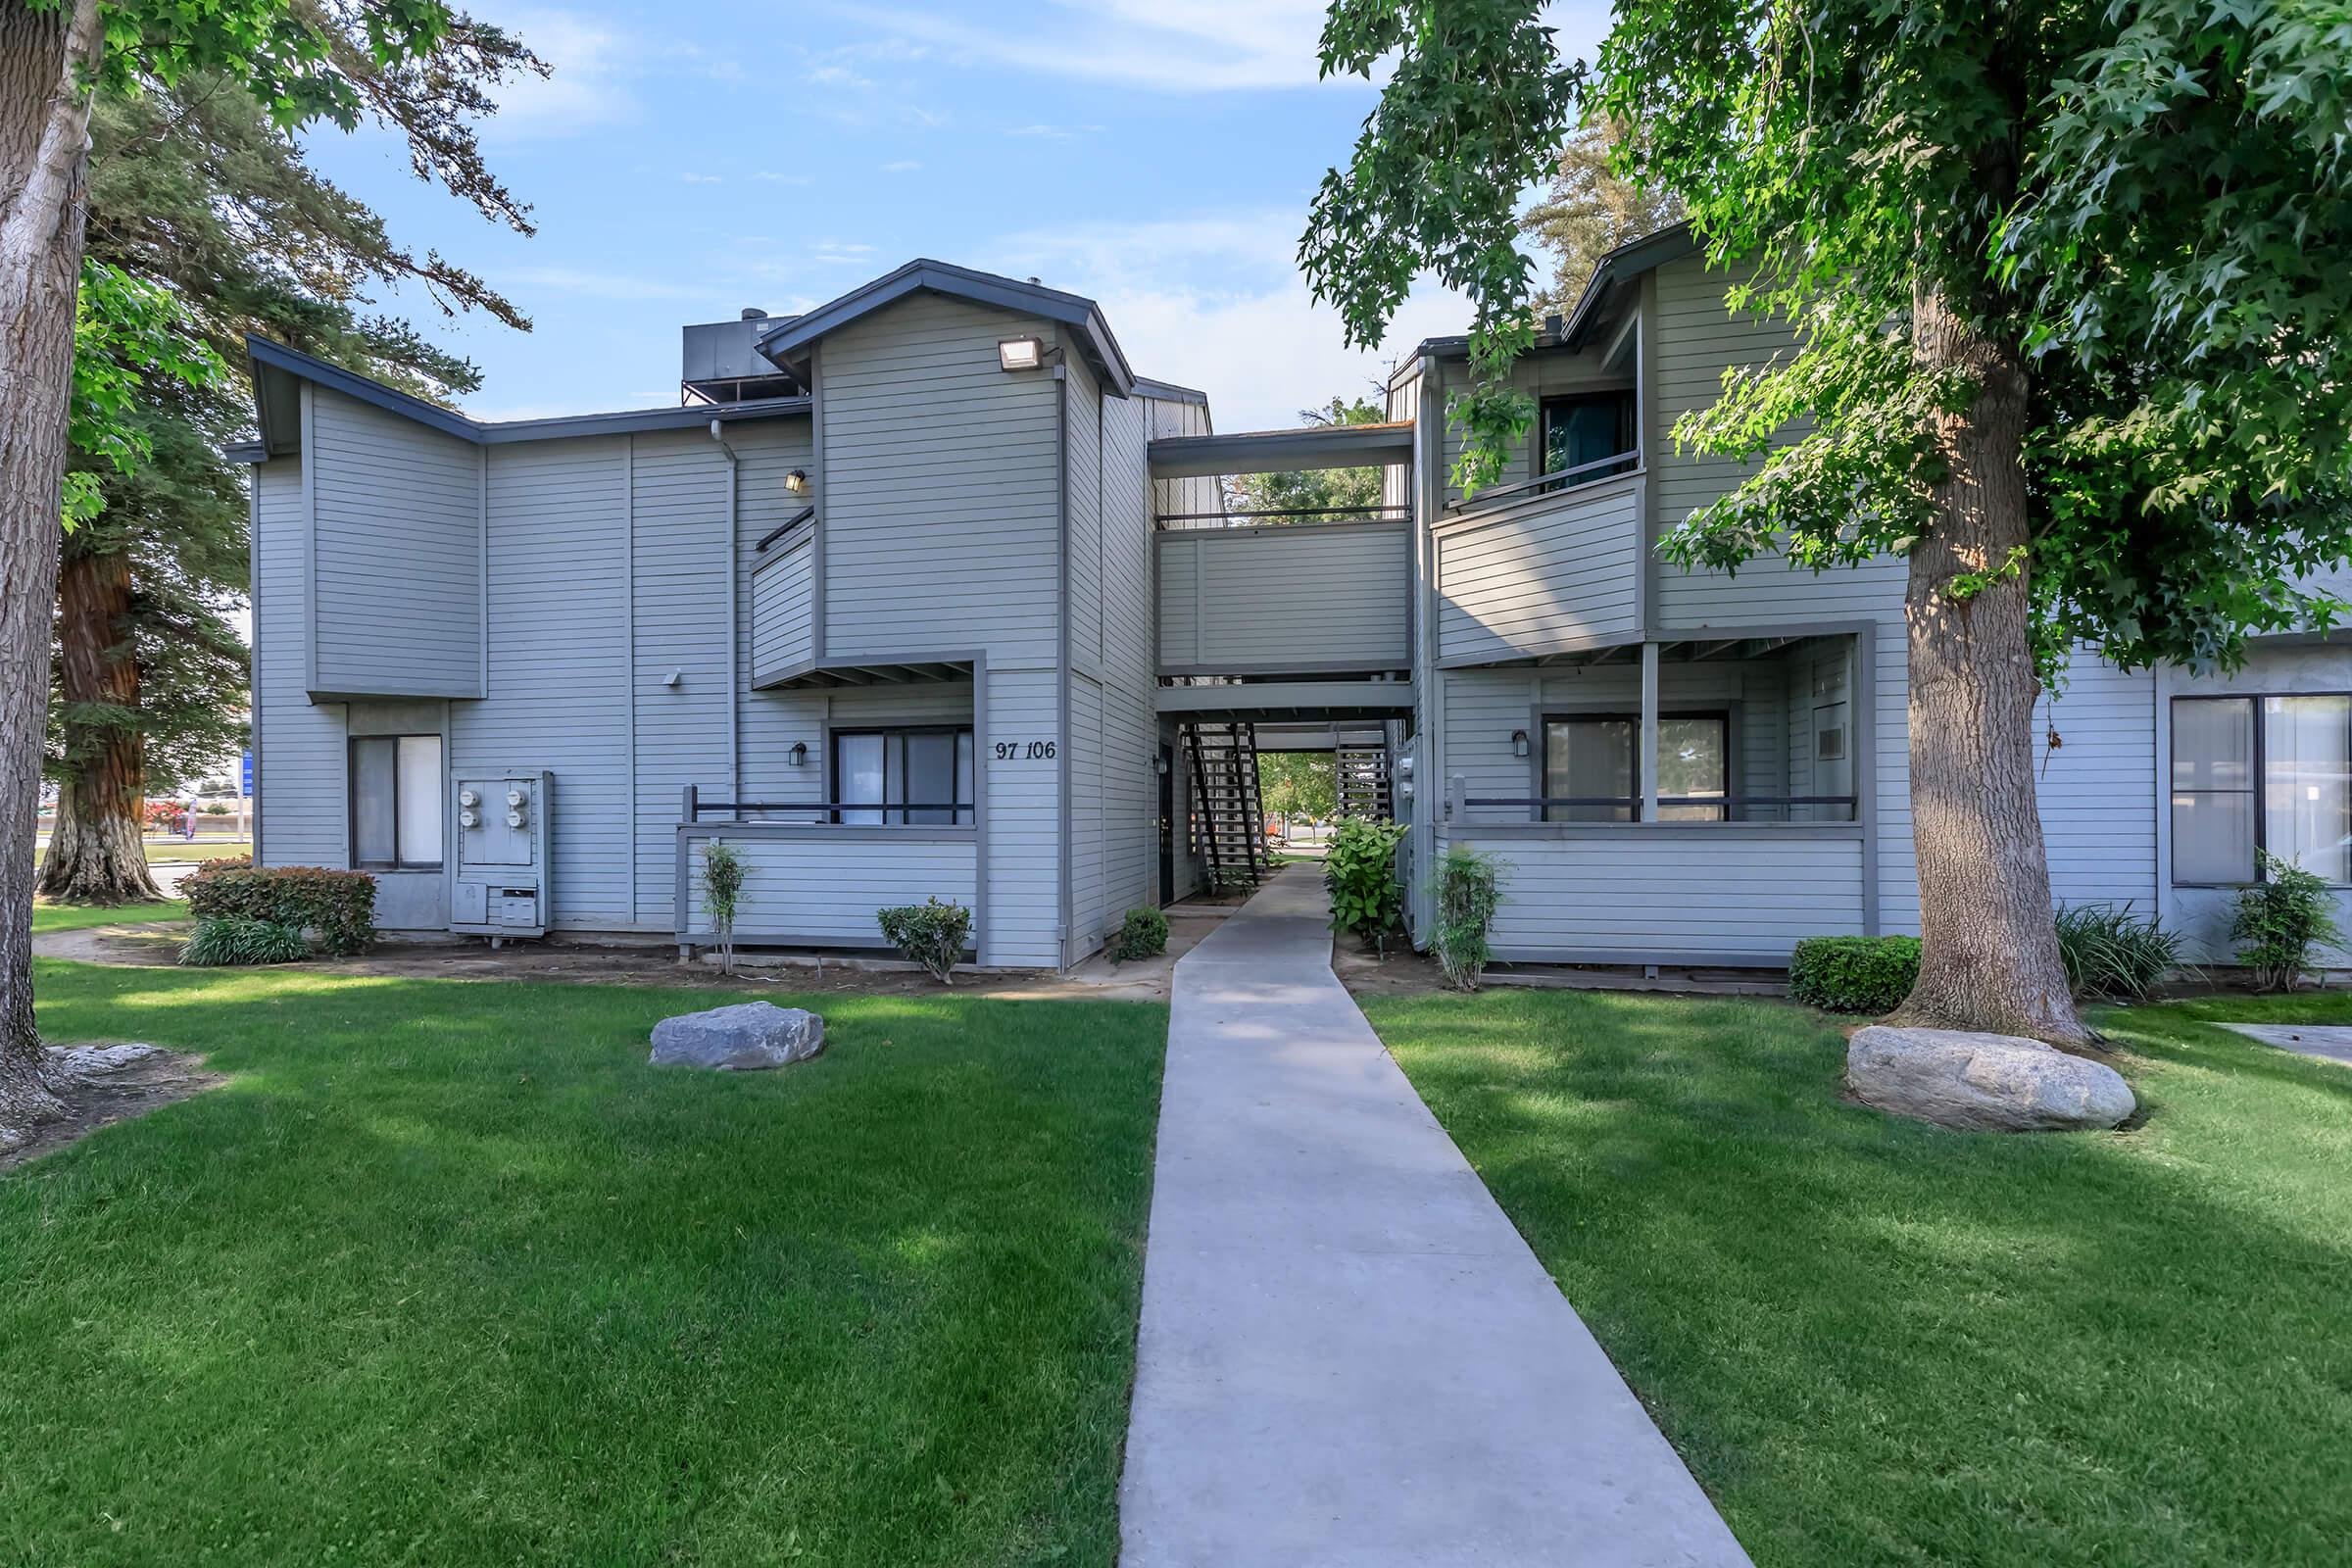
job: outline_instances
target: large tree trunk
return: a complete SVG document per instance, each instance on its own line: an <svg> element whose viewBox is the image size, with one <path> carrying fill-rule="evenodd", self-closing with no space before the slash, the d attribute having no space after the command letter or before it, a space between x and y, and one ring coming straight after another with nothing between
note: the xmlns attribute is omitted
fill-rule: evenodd
<svg viewBox="0 0 2352 1568"><path fill-rule="evenodd" d="M122 723L80 724L67 719L67 755L76 760L62 783L56 824L37 885L40 893L56 901L110 905L156 900L162 896L148 871L143 843L143 737L137 729ZM128 559L117 553L93 554L70 551L61 569L58 619L58 673L61 698L69 710L88 704L135 713L139 703L139 678L129 624L131 584Z"/></svg>
<svg viewBox="0 0 2352 1568"><path fill-rule="evenodd" d="M2033 765L2032 713L2039 689L2029 638L2029 582L2021 555L2029 539L2023 446L2028 401L2028 376L2018 346L1975 331L1932 285L1915 293L1914 339L1923 368L1966 370L1979 390L1966 412L1938 417L1936 436L1947 469L1935 494L1936 520L1911 553L1905 606L1908 638L1910 782L1923 941L1919 981L1895 1015L1897 1021L2023 1035L2064 1045L2092 1040L2077 1015L2058 949ZM1988 573L1991 581L1971 595L1953 593L1955 576Z"/></svg>
<svg viewBox="0 0 2352 1568"><path fill-rule="evenodd" d="M82 252L89 102L80 82L95 74L101 41L95 0L36 13L18 0L0 0L0 1141L60 1109L45 1081L31 985L30 925L39 774L47 706L77 281Z"/></svg>

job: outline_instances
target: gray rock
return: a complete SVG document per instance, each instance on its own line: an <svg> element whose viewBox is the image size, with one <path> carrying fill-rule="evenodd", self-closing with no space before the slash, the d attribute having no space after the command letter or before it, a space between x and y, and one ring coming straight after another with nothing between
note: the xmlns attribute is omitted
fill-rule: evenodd
<svg viewBox="0 0 2352 1568"><path fill-rule="evenodd" d="M824 1026L821 1016L804 1009L779 1007L765 1002L753 1002L663 1019L652 1031L652 1064L682 1064L726 1071L758 1070L784 1066L812 1057L824 1049Z"/></svg>
<svg viewBox="0 0 2352 1568"><path fill-rule="evenodd" d="M110 1045L85 1045L67 1048L50 1048L49 1066L54 1074L76 1080L114 1074L165 1054L162 1047L146 1043L122 1043Z"/></svg>
<svg viewBox="0 0 2352 1568"><path fill-rule="evenodd" d="M2115 1069L2030 1039L1988 1033L1873 1025L1856 1031L1847 1052L1847 1084L1858 1099L1879 1108L1954 1128L1998 1131L2112 1129L2132 1114L2137 1104L2130 1087Z"/></svg>

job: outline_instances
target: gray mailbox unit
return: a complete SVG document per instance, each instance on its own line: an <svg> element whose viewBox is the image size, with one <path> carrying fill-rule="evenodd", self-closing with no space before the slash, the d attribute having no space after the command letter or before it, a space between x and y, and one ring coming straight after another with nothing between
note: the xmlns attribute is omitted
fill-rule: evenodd
<svg viewBox="0 0 2352 1568"><path fill-rule="evenodd" d="M452 784L452 815L459 849L453 893L451 930L489 936L495 942L507 937L544 936L548 920L548 820L552 803L552 774L545 771L515 771L455 778Z"/></svg>

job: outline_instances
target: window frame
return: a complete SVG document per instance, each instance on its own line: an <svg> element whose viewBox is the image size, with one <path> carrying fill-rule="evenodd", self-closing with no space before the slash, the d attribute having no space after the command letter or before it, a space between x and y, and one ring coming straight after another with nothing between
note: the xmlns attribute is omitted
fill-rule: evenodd
<svg viewBox="0 0 2352 1568"><path fill-rule="evenodd" d="M1549 466L1549 431L1554 409L1609 401L1618 405L1620 449L1611 458L1636 460L1626 472L1640 466L1641 451L1639 389L1630 385L1623 387L1595 387L1538 394L1538 416L1533 427L1533 449L1531 455L1531 479L1540 479L1554 470ZM1617 474L1599 477L1621 477Z"/></svg>
<svg viewBox="0 0 2352 1568"><path fill-rule="evenodd" d="M411 861L400 858L401 787L399 746L404 740L430 740L440 752L437 771L445 780L448 769L447 738L439 731L401 731L347 736L346 760L347 858L353 869L374 873L446 872L449 860L449 837L446 800L441 804L441 854L432 861ZM360 748L368 743L387 743L392 747L391 799L394 858L388 861L364 858L360 853L359 799L361 772L359 763Z"/></svg>
<svg viewBox="0 0 2352 1568"><path fill-rule="evenodd" d="M1584 820L1550 817L1551 808L1537 804L1532 809L1534 820L1544 823L1602 827L1642 825L1640 736L1643 728L1641 711L1614 710L1541 710L1538 714L1538 731L1530 750L1535 797L1538 803L1547 798L1549 729L1555 723L1592 722L1630 722L1634 732L1634 794L1629 797L1611 797L1605 804L1628 806L1634 814L1624 819ZM1740 766L1735 751L1740 733L1730 707L1661 709L1656 715L1661 725L1670 720L1713 720L1721 727L1725 781L1719 816L1712 818L1660 818L1656 820L1721 824L1737 821L1732 812L1741 798L1738 785ZM1679 799L1672 804L1686 808L1697 803Z"/></svg>
<svg viewBox="0 0 2352 1568"><path fill-rule="evenodd" d="M977 802L981 761L977 750L976 726L972 723L948 721L898 725L857 725L828 728L825 737L828 797L833 806L824 818L833 825L906 827L920 829L971 828L977 825ZM906 814L911 809L939 809L937 806L850 803L842 797L841 743L844 739L878 737L885 742L884 772L886 796L889 773L888 746L891 739L917 735L944 735L969 740L972 757L972 780L969 800L958 799L951 806L949 822L908 822ZM869 811L882 813L879 823L843 823L844 811ZM951 794L957 791L956 769L951 764ZM896 821L891 820L891 812L899 813Z"/></svg>
<svg viewBox="0 0 2352 1568"><path fill-rule="evenodd" d="M2352 689L2302 690L2267 690L2170 694L2166 716L2166 754L2161 760L2164 784L2165 875L2170 888L2189 890L2235 890L2266 884L2263 856L2268 847L2268 771L2269 754L2266 702L2315 697L2352 700ZM2251 724L2250 782L2246 793L2250 798L2254 856L2249 879L2230 881L2181 880L2176 870L2175 797L2181 792L2172 783L2177 766L2178 727L2172 720L2178 704L2223 702L2250 704ZM2346 772L2352 777L2352 726L2347 726ZM2352 889L2352 881L2327 883L2332 889ZM2227 793L2209 790L2195 793Z"/></svg>

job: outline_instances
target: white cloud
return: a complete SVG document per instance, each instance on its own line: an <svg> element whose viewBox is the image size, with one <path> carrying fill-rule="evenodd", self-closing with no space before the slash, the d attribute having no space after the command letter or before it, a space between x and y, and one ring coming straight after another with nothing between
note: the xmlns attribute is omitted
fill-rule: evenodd
<svg viewBox="0 0 2352 1568"><path fill-rule="evenodd" d="M633 51L629 40L618 30L564 12L526 10L496 19L518 35L552 70L547 77L527 74L498 88L499 113L484 124L484 139L502 141L569 136L600 125L632 122L640 117L643 108L626 82Z"/></svg>
<svg viewBox="0 0 2352 1568"><path fill-rule="evenodd" d="M1095 298L1138 373L1205 390L1217 428L1226 431L1294 426L1299 410L1326 403L1333 395L1370 395L1396 360L1424 338L1461 331L1472 312L1464 298L1425 280L1397 314L1380 350L1348 349L1337 311L1313 302L1294 258L1303 216L1294 212L1262 211L1115 224L1084 224L1006 237L982 265Z"/></svg>
<svg viewBox="0 0 2352 1568"><path fill-rule="evenodd" d="M1007 63L1058 74L1177 92L1310 87L1317 84L1317 47L1327 0L1193 0L1172 7L1156 0L1055 0L1054 15L1036 25L1015 28L969 23L921 9L885 5L851 5L843 11L903 44L927 45L960 61Z"/></svg>
<svg viewBox="0 0 2352 1568"><path fill-rule="evenodd" d="M1006 127L1004 134L1010 137L1055 140L1069 140L1081 135L1093 135L1101 132L1105 128L1098 124L1068 126L1045 123Z"/></svg>
<svg viewBox="0 0 2352 1568"><path fill-rule="evenodd" d="M880 166L881 172L888 173L902 173L919 171L922 167L920 161L908 159L889 162Z"/></svg>
<svg viewBox="0 0 2352 1568"><path fill-rule="evenodd" d="M781 183L798 186L806 186L814 183L812 175L806 173L798 173L769 171L758 171L750 176L757 181Z"/></svg>
<svg viewBox="0 0 2352 1568"><path fill-rule="evenodd" d="M716 174L688 172L680 175L681 181L691 184L717 184L723 182L723 176Z"/></svg>
<svg viewBox="0 0 2352 1568"><path fill-rule="evenodd" d="M532 266L506 272L499 277L500 287L526 297L532 290L587 297L614 299L704 299L711 292L708 287L691 286L673 281L642 278L622 273L553 266Z"/></svg>

